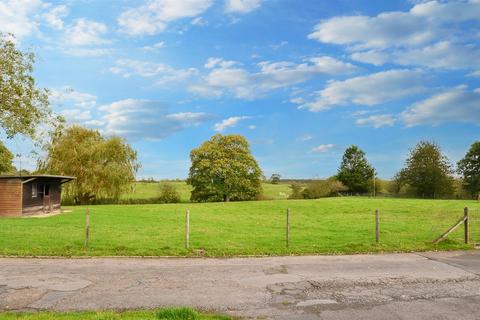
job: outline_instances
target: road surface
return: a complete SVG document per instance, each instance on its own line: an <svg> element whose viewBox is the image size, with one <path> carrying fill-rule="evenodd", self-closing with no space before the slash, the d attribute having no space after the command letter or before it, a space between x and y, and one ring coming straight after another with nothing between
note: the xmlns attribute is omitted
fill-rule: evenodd
<svg viewBox="0 0 480 320"><path fill-rule="evenodd" d="M189 306L245 318L303 319L480 319L480 252L476 251L457 252L330 256L212 259L194 258L153 258L24 259L0 258L0 310L83 310L149 308L168 306Z"/></svg>

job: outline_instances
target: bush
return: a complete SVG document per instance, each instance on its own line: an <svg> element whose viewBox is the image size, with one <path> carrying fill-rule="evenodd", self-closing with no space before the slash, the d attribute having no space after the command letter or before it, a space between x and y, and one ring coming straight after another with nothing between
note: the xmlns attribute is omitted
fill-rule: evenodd
<svg viewBox="0 0 480 320"><path fill-rule="evenodd" d="M349 189L339 181L333 178L325 180L320 180L309 184L307 188L302 192L303 198L308 199L314 199L333 196L339 195L342 191L343 192Z"/></svg>
<svg viewBox="0 0 480 320"><path fill-rule="evenodd" d="M302 199L304 198L303 193L303 186L297 183L293 183L288 187L292 190L290 195L289 198L290 199Z"/></svg>
<svg viewBox="0 0 480 320"><path fill-rule="evenodd" d="M160 185L160 195L158 200L162 203L179 203L181 199L180 200L180 195L179 193L173 185L166 183L164 183Z"/></svg>

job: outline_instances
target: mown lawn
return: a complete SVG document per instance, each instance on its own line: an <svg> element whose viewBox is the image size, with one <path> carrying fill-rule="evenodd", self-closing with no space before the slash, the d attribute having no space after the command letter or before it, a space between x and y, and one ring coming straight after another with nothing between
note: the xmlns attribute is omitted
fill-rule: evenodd
<svg viewBox="0 0 480 320"><path fill-rule="evenodd" d="M181 198L181 202L190 202L191 186L182 181L163 181L161 182L155 182L151 183L143 182L136 182L132 188L132 192L123 195L121 199L150 199L159 197L160 189L160 184L168 184L174 186L179 193ZM278 200L287 199L291 191L288 184L281 183L281 184L262 183L263 192L262 197L269 200Z"/></svg>
<svg viewBox="0 0 480 320"><path fill-rule="evenodd" d="M65 207L72 212L45 218L0 218L0 255L13 255L107 256L111 255L154 256L193 256L197 255L214 256L307 254L329 254L395 251L463 249L471 247L463 244L463 226L451 234L447 240L438 245L433 245L431 241L442 233L463 215L463 207L471 207L471 236L473 241L480 242L480 203L475 201L451 200L424 200L345 197L314 200L286 200L198 204L194 203L151 205L107 205L91 206L90 247L83 249L85 215L86 207ZM191 221L190 250L184 248L184 222L186 209L190 210ZM285 213L287 208L291 209L291 241L288 249L285 245ZM374 211L377 207L380 211L381 223L380 244L375 244L374 227Z"/></svg>
<svg viewBox="0 0 480 320"><path fill-rule="evenodd" d="M23 320L101 320L181 320L227 320L231 318L227 317L200 313L188 308L177 308L175 309L167 309L143 311L136 311L116 312L112 311L94 312L79 312L61 313L49 312L27 313L0 313L0 320L12 320L16 319Z"/></svg>

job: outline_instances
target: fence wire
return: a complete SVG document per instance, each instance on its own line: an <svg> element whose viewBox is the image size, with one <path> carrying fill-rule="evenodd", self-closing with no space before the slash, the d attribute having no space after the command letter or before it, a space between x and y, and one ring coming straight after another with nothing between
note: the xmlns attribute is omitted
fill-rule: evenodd
<svg viewBox="0 0 480 320"><path fill-rule="evenodd" d="M460 226L437 246L431 243L463 217L463 209L449 209L411 210L407 207L379 209L379 242L375 242L375 208L368 209L351 207L323 208L312 202L295 202L290 211L290 240L287 248L286 213L290 203L286 201L273 209L269 202L247 203L238 203L234 206L219 203L206 206L199 204L165 205L91 206L89 247L84 249L85 229L85 207L72 207L73 212L45 218L0 219L0 255L130 255L134 256L183 255L215 256L250 255L340 253L387 251L404 251L443 248L464 248L464 226ZM480 208L469 208L470 243L480 243ZM190 209L190 230L189 249L185 249L185 211Z"/></svg>

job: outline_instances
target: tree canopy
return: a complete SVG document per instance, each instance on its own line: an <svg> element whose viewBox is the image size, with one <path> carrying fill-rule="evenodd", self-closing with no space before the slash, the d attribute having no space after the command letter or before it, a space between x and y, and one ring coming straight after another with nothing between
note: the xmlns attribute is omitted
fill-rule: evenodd
<svg viewBox="0 0 480 320"><path fill-rule="evenodd" d="M35 56L33 52L24 52L18 49L12 38L0 33L0 125L4 130L8 138L11 138L18 134L20 134L34 138L38 127L41 123L45 128L51 125L55 126L62 119L59 117L55 117L49 108L48 95L48 91L37 87L36 82L32 74L35 61Z"/></svg>
<svg viewBox="0 0 480 320"><path fill-rule="evenodd" d="M464 158L459 161L457 165L457 169L458 173L462 175L463 183L464 188L470 193L472 197L477 198L479 197L480 189L480 141L475 141L471 146L469 150L466 154Z"/></svg>
<svg viewBox="0 0 480 320"><path fill-rule="evenodd" d="M257 162L251 153L248 142L243 136L237 135L225 135L217 134L197 148L192 150L190 155L191 161L191 166L188 178L187 183L193 186L191 197L191 201L209 201L252 200L256 198L261 192L261 182L262 172Z"/></svg>
<svg viewBox="0 0 480 320"><path fill-rule="evenodd" d="M277 173L273 173L270 178L270 182L273 184L279 184L281 179L281 175Z"/></svg>
<svg viewBox="0 0 480 320"><path fill-rule="evenodd" d="M12 163L13 161L14 156L8 148L0 141L0 174L11 173L16 170L15 169Z"/></svg>
<svg viewBox="0 0 480 320"><path fill-rule="evenodd" d="M370 191L373 187L372 179L373 179L375 172L373 167L368 162L364 153L358 146L352 145L345 150L342 161L337 173L337 178L341 183L347 187L349 192L358 193L364 193Z"/></svg>
<svg viewBox="0 0 480 320"><path fill-rule="evenodd" d="M443 155L439 146L434 143L426 141L421 141L410 152L403 169L397 174L396 178L400 185L407 184L414 194L420 197L439 198L437 197L448 196L453 193L453 182L451 165L447 157Z"/></svg>
<svg viewBox="0 0 480 320"><path fill-rule="evenodd" d="M75 181L65 185L64 194L72 199L77 203L83 204L99 198L111 198L118 199L121 194L127 190L131 183L135 181L135 175L140 166L137 160L137 153L122 139L118 137L105 138L98 131L77 126L73 126L61 132L53 138L51 144L47 146L47 158L41 162L38 169L42 172L76 177Z"/></svg>

